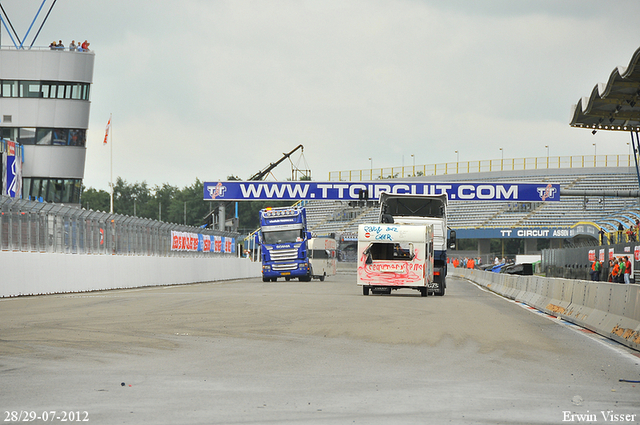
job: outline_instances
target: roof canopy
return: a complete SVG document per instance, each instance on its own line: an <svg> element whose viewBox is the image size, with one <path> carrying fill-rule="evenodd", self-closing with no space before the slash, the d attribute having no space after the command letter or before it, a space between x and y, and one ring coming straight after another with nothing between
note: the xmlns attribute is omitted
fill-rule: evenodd
<svg viewBox="0 0 640 425"><path fill-rule="evenodd" d="M640 59L640 48L634 52L628 67L619 67L613 70L606 84L596 84L589 97L584 97L578 101L577 105L573 105L572 116L570 124L573 127L589 128L601 130L621 131L640 130L640 67L638 63Z"/></svg>

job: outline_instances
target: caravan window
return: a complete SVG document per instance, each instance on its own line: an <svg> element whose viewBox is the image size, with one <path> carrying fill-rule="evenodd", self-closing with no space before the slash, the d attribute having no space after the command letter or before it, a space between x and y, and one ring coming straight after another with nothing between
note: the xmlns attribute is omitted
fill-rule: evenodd
<svg viewBox="0 0 640 425"><path fill-rule="evenodd" d="M411 261L413 257L413 244L406 242L404 243L374 243L370 245L369 250L372 260L398 260Z"/></svg>

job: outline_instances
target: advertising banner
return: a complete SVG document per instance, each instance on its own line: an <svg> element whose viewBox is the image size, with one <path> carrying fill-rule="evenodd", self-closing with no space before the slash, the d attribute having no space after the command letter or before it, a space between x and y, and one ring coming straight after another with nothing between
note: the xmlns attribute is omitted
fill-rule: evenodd
<svg viewBox="0 0 640 425"><path fill-rule="evenodd" d="M237 201L247 200L378 200L382 192L398 194L419 194L434 195L447 194L449 200L472 201L560 201L560 184L532 183L420 183L414 182L360 182L356 183L346 182L303 182L222 181L218 182L204 182L203 200Z"/></svg>
<svg viewBox="0 0 640 425"><path fill-rule="evenodd" d="M3 166L3 176L2 194L14 198L21 198L22 186L22 159L20 147L21 146L11 141L5 141L5 148L2 156Z"/></svg>
<svg viewBox="0 0 640 425"><path fill-rule="evenodd" d="M207 235L187 232L171 231L171 238L172 242L170 251L206 252L223 253L235 253L235 238Z"/></svg>

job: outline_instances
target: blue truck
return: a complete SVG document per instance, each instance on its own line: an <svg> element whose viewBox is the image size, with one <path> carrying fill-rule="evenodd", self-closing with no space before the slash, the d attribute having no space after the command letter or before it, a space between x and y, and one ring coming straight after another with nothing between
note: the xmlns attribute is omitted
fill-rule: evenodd
<svg viewBox="0 0 640 425"><path fill-rule="evenodd" d="M257 237L261 248L262 274L264 282L276 281L280 276L288 280L294 278L308 282L314 277L309 257L309 249L308 242L311 238L311 233L307 231L306 212L303 207L286 207L282 208L267 208L260 211L260 230Z"/></svg>

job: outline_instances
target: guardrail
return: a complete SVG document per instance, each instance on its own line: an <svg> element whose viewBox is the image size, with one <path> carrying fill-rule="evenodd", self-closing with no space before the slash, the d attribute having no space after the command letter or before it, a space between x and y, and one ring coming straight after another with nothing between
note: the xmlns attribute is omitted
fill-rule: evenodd
<svg viewBox="0 0 640 425"><path fill-rule="evenodd" d="M640 350L640 285L630 284L621 284L557 278L548 278L537 276L524 276L457 268L449 268L449 275L465 278L501 295L536 308L541 311L579 325L636 350Z"/></svg>
<svg viewBox="0 0 640 425"><path fill-rule="evenodd" d="M365 181L381 179L444 175L483 172L546 169L560 169L602 167L636 167L630 154L628 155L594 155L572 156L561 156L522 158L499 159L443 163L437 164L374 168L346 171L335 171L329 172L329 181Z"/></svg>

